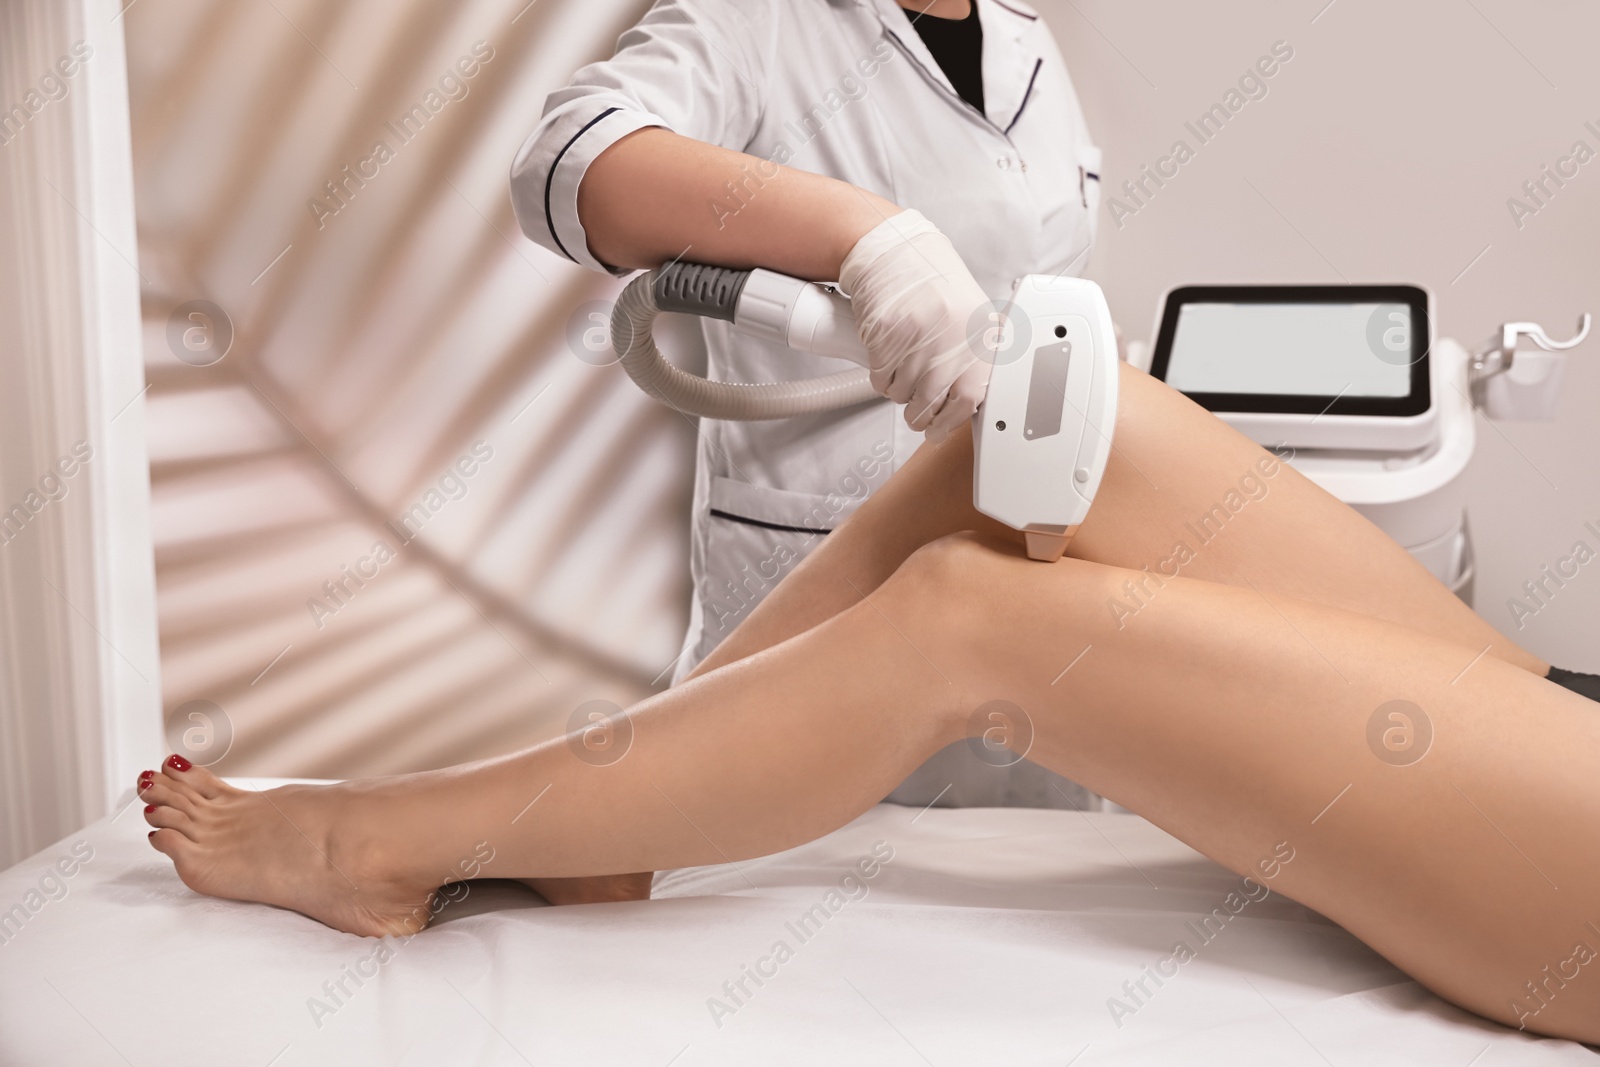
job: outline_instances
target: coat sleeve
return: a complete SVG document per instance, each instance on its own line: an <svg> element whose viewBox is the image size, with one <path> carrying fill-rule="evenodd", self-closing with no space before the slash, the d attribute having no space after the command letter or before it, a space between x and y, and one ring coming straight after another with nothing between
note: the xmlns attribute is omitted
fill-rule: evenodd
<svg viewBox="0 0 1600 1067"><path fill-rule="evenodd" d="M519 150L510 173L513 205L522 230L531 240L583 266L621 276L630 270L605 265L591 253L577 210L577 190L588 167L604 150L629 133L648 126L662 127L691 138L741 150L754 138L765 100L764 77L774 57L779 29L778 0L658 0L640 22L622 35L613 58L580 68L565 87L548 96L541 121Z"/></svg>

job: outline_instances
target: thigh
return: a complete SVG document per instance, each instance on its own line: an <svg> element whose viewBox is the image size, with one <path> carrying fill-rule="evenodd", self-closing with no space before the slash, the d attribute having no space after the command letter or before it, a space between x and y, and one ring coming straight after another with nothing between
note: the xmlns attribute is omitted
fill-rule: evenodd
<svg viewBox="0 0 1600 1067"><path fill-rule="evenodd" d="M1549 666L1507 639L1475 613L1382 530L1288 465L1293 451L1269 452L1172 388L1124 364L1113 452L1098 496L1070 551L1075 556L1163 577L1179 575L1285 595L1393 622L1489 653L1542 676ZM1121 609L1137 611L1154 579L1138 576Z"/></svg>
<svg viewBox="0 0 1600 1067"><path fill-rule="evenodd" d="M1216 861L1329 916L1439 994L1494 1018L1546 1033L1600 1040L1600 972L1576 980L1575 943L1600 949L1600 853L1587 840L1600 815L1600 715L1592 701L1465 646L1367 616L1279 595L1189 578L1170 579L1137 617L1120 625L1099 608L1134 572L1070 558L1047 568L971 539L946 539L914 558L877 599L910 641L956 686L971 730L984 728L994 707L1008 708L1009 736L1029 742L1030 757L1139 813ZM1548 966L1566 975L1540 997L1524 986L1543 980ZM936 610L947 599L961 610Z"/></svg>

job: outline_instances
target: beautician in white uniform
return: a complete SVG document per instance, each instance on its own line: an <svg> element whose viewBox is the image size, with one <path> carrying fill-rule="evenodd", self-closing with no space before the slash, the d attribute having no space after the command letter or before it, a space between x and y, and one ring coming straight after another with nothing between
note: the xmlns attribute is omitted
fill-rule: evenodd
<svg viewBox="0 0 1600 1067"><path fill-rule="evenodd" d="M631 272L598 259L579 215L579 189L592 162L627 136L652 126L758 158L712 196L681 207L722 232L758 205L777 164L838 179L918 213L946 236L984 294L1002 300L1022 274L1081 272L1095 235L1100 163L1065 65L1043 20L1019 0L908 0L910 11L889 0L660 0L621 40L613 58L585 67L547 100L545 116L514 160L511 195L526 235L575 263L621 276ZM734 629L766 592L923 442L896 405L888 399L841 412L772 422L703 422L693 501L691 622L675 677L680 678ZM925 804L955 779L940 803L1064 806L1060 781L1030 763L999 771L956 748L943 753L893 794L897 801ZM737 381L791 380L831 373L849 366L734 335L728 322L701 319L709 377ZM953 388L943 424L969 415L982 394Z"/></svg>

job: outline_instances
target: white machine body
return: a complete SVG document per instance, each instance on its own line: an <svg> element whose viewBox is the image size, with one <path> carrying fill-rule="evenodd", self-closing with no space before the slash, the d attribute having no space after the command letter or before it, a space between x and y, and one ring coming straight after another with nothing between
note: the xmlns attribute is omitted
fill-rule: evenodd
<svg viewBox="0 0 1600 1067"><path fill-rule="evenodd" d="M1298 446L1286 457L1291 465L1334 496L1353 507L1409 551L1430 572L1469 603L1475 571L1466 511L1467 489L1464 474L1475 450L1477 430L1468 390L1468 352L1455 340L1446 338L1432 345L1433 436L1419 448L1383 449L1326 449Z"/></svg>
<svg viewBox="0 0 1600 1067"><path fill-rule="evenodd" d="M1286 443L1295 448L1341 448L1354 439L1362 441L1361 449L1403 451L1424 448L1439 436L1440 411L1435 405L1422 413L1409 416L1391 416L1248 412L1217 412L1218 416L1256 443L1269 447Z"/></svg>

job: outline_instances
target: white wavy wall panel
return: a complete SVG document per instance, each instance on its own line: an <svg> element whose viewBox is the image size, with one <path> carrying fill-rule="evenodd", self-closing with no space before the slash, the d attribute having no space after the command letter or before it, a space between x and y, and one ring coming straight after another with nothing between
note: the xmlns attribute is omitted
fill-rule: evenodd
<svg viewBox="0 0 1600 1067"><path fill-rule="evenodd" d="M578 304L613 293L616 282L580 271L521 238L510 209L505 176L547 93L585 59L605 56L642 3L353 3L141 1L127 13L141 258L155 283L145 301L145 342L165 708L170 718L194 700L220 707L234 738L218 769L232 773L347 775L397 772L491 754L561 732L576 705L597 697L628 703L662 684L687 616L687 512L694 427L639 397L616 368L593 368L567 351L567 322ZM200 299L221 310L195 351L171 341L173 310ZM402 135L393 125L433 88L443 106ZM228 323L232 345L212 362Z"/></svg>

